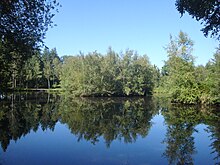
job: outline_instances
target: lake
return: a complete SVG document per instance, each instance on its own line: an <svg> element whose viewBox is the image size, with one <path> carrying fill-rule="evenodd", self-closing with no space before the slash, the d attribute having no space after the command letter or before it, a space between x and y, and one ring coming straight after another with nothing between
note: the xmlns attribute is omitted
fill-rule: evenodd
<svg viewBox="0 0 220 165"><path fill-rule="evenodd" d="M0 165L70 165L139 165L192 164L205 165L220 164L220 111L219 107L203 107L170 105L165 99L161 99L148 97L118 98L73 98L37 92L33 94L16 94L10 95L0 102Z"/></svg>

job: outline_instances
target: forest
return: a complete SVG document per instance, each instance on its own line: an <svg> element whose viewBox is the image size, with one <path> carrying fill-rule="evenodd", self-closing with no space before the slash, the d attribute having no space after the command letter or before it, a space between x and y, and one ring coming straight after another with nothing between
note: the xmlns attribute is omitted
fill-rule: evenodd
<svg viewBox="0 0 220 165"><path fill-rule="evenodd" d="M170 40L165 49L166 50L168 59L164 61L164 65L161 69L151 63L147 55L140 55L137 51L129 49L119 52L115 52L110 46L105 54L94 51L85 54L81 52L76 55L61 56L57 54L56 48L50 49L45 46L43 41L48 28L54 26L52 19L61 5L56 1L44 0L22 1L0 1L0 8L1 19L0 26L0 98L3 98L10 91L24 91L36 89L51 89L74 96L79 96L83 97L88 96L137 96L156 95L169 97L172 103L195 104L220 104L220 47L216 48L213 58L209 60L205 66L195 64L195 58L193 55L193 49L194 43L186 33L180 31L177 37L170 35ZM195 3L180 0L175 3L177 11L182 15L186 12L198 21L202 21L204 28L201 30L207 38L209 34L219 40L219 10L217 1L198 1ZM213 12L212 17L207 17L207 13ZM203 7L198 8L198 5Z"/></svg>
<svg viewBox="0 0 220 165"><path fill-rule="evenodd" d="M78 55L72 55L60 57L57 53L56 48L50 50L46 48L42 51L37 51L21 66L17 66L15 61L10 66L8 72L11 75L7 81L1 83L1 90L23 90L44 88L51 89L55 89L73 96L136 96L157 95L169 97L172 103L195 104L220 104L220 48L217 48L213 58L209 60L205 66L201 65L195 65L195 58L193 55L193 42L186 33L180 31L177 37L170 36L170 41L165 49L167 53L168 59L164 61L164 65L161 69L156 66L151 64L147 55L140 55L136 51L128 49L123 52L115 52L110 46L105 54L101 54L96 51L85 54L80 52Z"/></svg>

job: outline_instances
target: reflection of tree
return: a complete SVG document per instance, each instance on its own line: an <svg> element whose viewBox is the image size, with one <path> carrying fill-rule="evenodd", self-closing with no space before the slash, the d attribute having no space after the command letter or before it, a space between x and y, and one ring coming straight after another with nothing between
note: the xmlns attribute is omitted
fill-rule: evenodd
<svg viewBox="0 0 220 165"><path fill-rule="evenodd" d="M167 148L164 154L169 160L169 164L193 164L192 154L196 153L195 152L194 143L194 139L192 136L193 130L194 132L193 127L192 125L178 124L176 125L168 126L168 128L165 141L167 144Z"/></svg>
<svg viewBox="0 0 220 165"><path fill-rule="evenodd" d="M147 101L142 98L136 99L117 99L119 98L111 99L78 99L66 99L60 106L61 121L64 123L67 123L73 134L77 135L79 140L83 139L96 143L99 139L100 136L103 136L108 147L110 144L114 139L123 139L127 143L135 141L138 135L146 136L151 126L151 122L150 121L155 113L157 113L153 104L151 101Z"/></svg>
<svg viewBox="0 0 220 165"><path fill-rule="evenodd" d="M50 97L47 95L30 95L20 94L19 96L15 95L10 96L8 101L4 101L0 102L0 142L4 151L6 150L11 140L15 140L15 141L29 133L32 130L36 132L40 126L43 130L48 129L54 130L55 124L59 120L64 123L67 123L73 134L77 135L79 140L84 139L94 143L98 142L101 135L105 140L108 147L114 139L123 140L128 143L136 140L138 135L146 136L151 126L151 119L157 112L151 99L147 100L142 98L122 99L115 98L115 99L79 99L68 98L54 102L59 98Z"/></svg>
<svg viewBox="0 0 220 165"><path fill-rule="evenodd" d="M220 165L220 123L219 125L220 121L220 113L219 108L216 112L212 113L212 120L210 120L208 130L209 134L210 133L212 134L210 135L212 143L211 142L212 154L216 154L215 158L214 156L214 162L215 160L216 164L219 164Z"/></svg>
<svg viewBox="0 0 220 165"><path fill-rule="evenodd" d="M163 154L168 160L170 165L171 164L193 164L193 160L192 156L196 151L195 152L194 142L194 138L192 135L194 131L196 131L194 128L197 124L201 122L203 117L202 118L201 112L200 112L193 107L174 107L174 106L169 108L169 110L166 110L162 111L164 117L167 124L167 130L166 137L164 141L167 145L167 147L164 154Z"/></svg>
<svg viewBox="0 0 220 165"><path fill-rule="evenodd" d="M10 140L17 140L22 136L23 136L27 134L32 130L36 132L39 127L40 124L43 130L48 128L53 129L57 120L57 119L52 117L56 115L53 113L57 112L52 110L52 106L54 109L54 102L50 102L48 103L44 101L44 95L42 95L38 98L35 94L35 96L31 95L27 96L27 95L13 95L10 97L10 101L4 101L0 102L1 111L0 112L0 142L4 151L6 151L8 144L9 146Z"/></svg>

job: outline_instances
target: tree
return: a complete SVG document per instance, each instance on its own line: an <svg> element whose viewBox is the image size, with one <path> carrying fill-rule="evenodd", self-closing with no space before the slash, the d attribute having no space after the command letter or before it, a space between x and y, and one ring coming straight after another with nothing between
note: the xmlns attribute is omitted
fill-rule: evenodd
<svg viewBox="0 0 220 165"><path fill-rule="evenodd" d="M191 39L185 33L181 32L176 39L170 38L170 42L166 48L169 57L162 69L160 83L159 87L155 90L156 92L168 95L171 97L171 101L176 103L193 104L220 104L220 96L219 92L220 88L220 51L219 47L214 55L214 58L207 63L205 67L201 65L197 66L194 65L194 58L192 54L193 47L193 43Z"/></svg>
<svg viewBox="0 0 220 165"><path fill-rule="evenodd" d="M4 0L0 1L0 11L1 15L0 28L0 36L3 43L10 42L8 43L12 44L7 46L13 46L18 47L29 52L31 50L38 47L44 37L47 30L48 30L48 26L52 26L52 18L54 17L54 13L51 11L59 5L55 0L34 0L30 1L24 0L9 0L11 1Z"/></svg>
<svg viewBox="0 0 220 165"><path fill-rule="evenodd" d="M43 69L43 76L46 78L47 82L47 87L50 88L52 84L53 85L56 83L54 82L59 82L58 78L59 76L60 60L57 53L56 49L54 48L51 50L50 50L47 48L45 48L42 55Z"/></svg>
<svg viewBox="0 0 220 165"><path fill-rule="evenodd" d="M207 63L206 68L206 78L203 82L204 85L206 90L205 91L205 95L210 101L210 103L220 104L220 92L219 94L220 88L220 48L217 48L216 52L213 59Z"/></svg>
<svg viewBox="0 0 220 165"><path fill-rule="evenodd" d="M220 40L220 4L219 0L176 0L176 5L177 9L180 13L182 15L186 12L198 21L201 21L202 24L204 24L204 28L201 29L206 37L207 37L210 33L212 37L217 37L218 40Z"/></svg>
<svg viewBox="0 0 220 165"><path fill-rule="evenodd" d="M27 89L29 87L37 87L38 89L39 85L39 79L42 77L41 62L40 52L36 52L31 58L27 60L23 69L23 73L25 76L26 85ZM31 82L31 86L30 84Z"/></svg>
<svg viewBox="0 0 220 165"><path fill-rule="evenodd" d="M166 49L168 54L169 59L165 62L165 66L163 70L163 72L164 76L162 77L161 84L161 89L160 90L165 93L170 95L172 102L177 102L182 103L193 104L198 102L198 96L199 94L197 90L197 85L195 77L195 73L194 58L192 55L192 51L193 43L186 33L180 32L178 37L174 40L171 35L170 40L170 42L167 47Z"/></svg>
<svg viewBox="0 0 220 165"><path fill-rule="evenodd" d="M107 53L102 61L101 74L101 88L102 92L106 93L108 95L120 94L122 90L122 84L119 78L118 78L120 71L120 69L119 65L120 61L119 54L114 51L110 46L107 51Z"/></svg>
<svg viewBox="0 0 220 165"><path fill-rule="evenodd" d="M50 84L50 79L52 75L52 70L50 57L50 53L49 49L45 48L42 56L43 66L43 74L47 80L47 86L49 89L51 85Z"/></svg>
<svg viewBox="0 0 220 165"><path fill-rule="evenodd" d="M52 85L53 86L57 85L59 83L59 79L61 66L61 61L58 55L56 48L52 48L54 49L51 49L50 54L50 58L51 72L52 70L51 74L53 75L51 75Z"/></svg>
<svg viewBox="0 0 220 165"><path fill-rule="evenodd" d="M1 88L6 88L10 85L8 81L12 81L12 87L16 87L16 76L17 72L20 72L22 67L27 59L32 56L36 49L38 49L40 45L42 45L45 34L48 29L48 27L53 25L52 19L54 15L53 10L58 8L59 4L54 0L34 0L30 1L26 0L0 0L0 42L1 48L0 55L1 65L0 67L1 71L0 75L1 83Z"/></svg>
<svg viewBox="0 0 220 165"><path fill-rule="evenodd" d="M147 56L140 56L132 50L128 50L124 53L122 52L120 57L117 53L115 53L110 47L106 55L101 54L96 52L89 53L86 55L83 54L75 56L65 58L64 62L62 66L61 81L61 86L64 90L69 92L75 95L88 96L136 96L134 95L143 96L148 94L152 94L155 79L154 74L154 67L150 63Z"/></svg>

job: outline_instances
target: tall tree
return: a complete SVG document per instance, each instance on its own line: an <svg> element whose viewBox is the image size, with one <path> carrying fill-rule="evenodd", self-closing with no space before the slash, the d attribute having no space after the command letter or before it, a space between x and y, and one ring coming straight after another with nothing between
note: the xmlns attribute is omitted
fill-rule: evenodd
<svg viewBox="0 0 220 165"><path fill-rule="evenodd" d="M40 53L38 52L36 52L31 58L27 60L23 69L23 73L27 76L25 78L26 82L26 86L27 88L30 87L34 87L38 88L39 86L39 81L42 76L41 61L40 57Z"/></svg>
<svg viewBox="0 0 220 165"><path fill-rule="evenodd" d="M220 92L219 94L220 88L220 48L217 48L216 52L213 59L207 63L206 68L206 72L207 76L205 80L203 82L206 88L204 89L206 89L205 93L208 98L210 98L210 102L220 104Z"/></svg>
<svg viewBox="0 0 220 165"><path fill-rule="evenodd" d="M48 27L53 25L52 19L54 15L53 9L57 9L59 4L54 0L34 0L30 1L26 0L0 0L0 46L1 44L0 58L2 62L0 67L1 71L0 77L2 86L1 88L7 88L10 80L12 81L12 87L16 86L15 82L16 72L14 68L19 69L22 67L27 59L32 56L34 51L39 48L43 40Z"/></svg>
<svg viewBox="0 0 220 165"><path fill-rule="evenodd" d="M206 37L207 37L210 33L212 37L216 36L219 41L220 39L220 1L218 0L176 0L176 5L177 9L181 14L182 15L186 12L198 21L199 21L205 26L202 29L203 32Z"/></svg>
<svg viewBox="0 0 220 165"><path fill-rule="evenodd" d="M194 63L194 58L192 55L192 51L193 43L186 33L180 32L178 37L176 39L170 38L170 42L168 45L166 49L168 54L169 59L165 62L165 68L163 72L164 75L161 81L161 84L163 92L170 95L173 102L177 102L186 103L190 104L195 103L198 101L198 97L197 84L195 80Z"/></svg>
<svg viewBox="0 0 220 165"><path fill-rule="evenodd" d="M50 88L52 87L50 86L55 84L54 83L59 81L58 79L59 75L60 61L60 59L55 48L54 48L51 50L50 50L47 48L45 48L42 55L43 69L43 76L46 78L47 82L47 87Z"/></svg>

